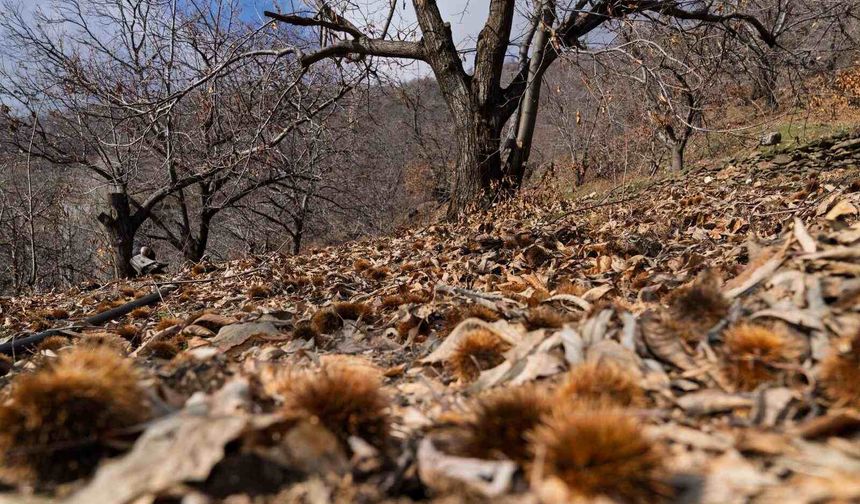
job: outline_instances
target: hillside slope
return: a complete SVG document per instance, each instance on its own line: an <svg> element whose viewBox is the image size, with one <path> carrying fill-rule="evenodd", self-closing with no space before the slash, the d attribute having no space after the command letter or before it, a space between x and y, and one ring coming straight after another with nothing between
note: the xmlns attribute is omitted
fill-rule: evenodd
<svg viewBox="0 0 860 504"><path fill-rule="evenodd" d="M304 254L195 266L172 278L144 279L87 290L2 300L5 332L11 336L69 323L172 283L180 287L152 309L138 309L124 320L51 338L36 352L16 356L2 385L6 403L0 409L0 474L10 486L9 498L29 489L79 502L213 502L307 502L446 501L567 502L574 498L648 502L845 501L860 499L860 302L860 136L850 135L707 167L685 174L568 201L537 191L456 225L440 224ZM102 354L91 360L117 369L131 361L141 396L121 388L122 376L88 372L79 385L65 357L99 353L97 346L129 356L118 364ZM125 415L131 396L145 415ZM92 419L80 407L83 399L92 402Z"/></svg>

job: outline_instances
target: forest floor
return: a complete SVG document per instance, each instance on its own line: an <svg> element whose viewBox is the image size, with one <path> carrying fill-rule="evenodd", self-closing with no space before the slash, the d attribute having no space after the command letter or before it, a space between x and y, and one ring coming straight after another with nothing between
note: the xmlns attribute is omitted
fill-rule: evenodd
<svg viewBox="0 0 860 504"><path fill-rule="evenodd" d="M0 409L0 475L7 485L0 502L164 503L492 501L497 502L846 502L860 498L860 137L855 133L734 159L630 187L564 199L538 191L457 224L437 224L301 254L196 265L174 275L1 301L6 334L24 334L71 323L159 289L165 290L165 301L102 327L70 330L7 362Z"/></svg>

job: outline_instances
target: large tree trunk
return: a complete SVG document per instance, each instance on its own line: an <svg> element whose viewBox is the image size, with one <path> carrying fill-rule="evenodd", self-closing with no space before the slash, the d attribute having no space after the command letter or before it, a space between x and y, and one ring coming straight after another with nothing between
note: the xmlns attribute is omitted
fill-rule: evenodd
<svg viewBox="0 0 860 504"><path fill-rule="evenodd" d="M451 183L451 199L448 210L448 218L454 218L472 208L487 208L502 187L503 179L500 151L500 127L494 118L483 116L478 110L458 112L467 117L455 118L457 126L455 132L458 138L457 159Z"/></svg>
<svg viewBox="0 0 860 504"><path fill-rule="evenodd" d="M131 265L130 261L133 254L134 239L139 226L131 212L128 195L122 188L116 187L108 195L109 213L102 213L97 217L105 229L109 242L111 258L114 269L114 277L119 278L130 278L134 276L135 272Z"/></svg>

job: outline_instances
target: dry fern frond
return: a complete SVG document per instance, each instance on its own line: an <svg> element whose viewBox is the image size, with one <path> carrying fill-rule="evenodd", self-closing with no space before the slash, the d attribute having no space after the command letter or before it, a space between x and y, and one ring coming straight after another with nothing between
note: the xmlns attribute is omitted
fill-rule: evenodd
<svg viewBox="0 0 860 504"><path fill-rule="evenodd" d="M834 402L837 407L846 407L860 408L860 332L850 342L847 351L841 352L835 350L823 360L819 376L825 395Z"/></svg>
<svg viewBox="0 0 860 504"><path fill-rule="evenodd" d="M462 452L467 456L485 459L505 458L521 463L528 462L533 456L528 440L528 436L549 410L550 404L548 395L543 388L533 385L506 388L486 393L475 400L472 409L472 418L466 425L466 436L463 443Z"/></svg>
<svg viewBox="0 0 860 504"><path fill-rule="evenodd" d="M605 496L621 502L633 502L642 503L659 501L669 496L669 488L663 481L662 454L655 444L645 436L638 422L632 417L617 410L603 408L593 409L574 404L557 409L540 425L536 428L532 437L537 460L543 460L543 473L556 477L575 495L589 499Z"/></svg>
<svg viewBox="0 0 860 504"><path fill-rule="evenodd" d="M479 375L481 371L495 367L504 361L504 352L510 349L510 345L493 332L485 329L474 329L465 334L448 360L448 364L456 377L466 382L474 381Z"/></svg>
<svg viewBox="0 0 860 504"><path fill-rule="evenodd" d="M389 406L389 399L381 388L381 375L373 371L367 366L352 365L335 361L324 365L316 372L310 370L289 374L281 391L284 397L283 410L288 418L307 418L319 422L345 443L350 436L356 436L379 448L383 447L389 435L390 423L388 410Z"/></svg>
<svg viewBox="0 0 860 504"><path fill-rule="evenodd" d="M45 485L70 481L89 474L102 458L116 453L115 444L108 441L112 433L119 432L143 421L147 415L147 407L131 362L106 348L76 348L60 356L57 361L35 373L20 376L15 380L8 400L0 409L0 463L4 479L12 483L33 482Z"/></svg>
<svg viewBox="0 0 860 504"><path fill-rule="evenodd" d="M785 334L773 328L754 324L742 324L730 328L725 335L725 361L724 370L727 376L742 390L752 390L761 384L775 379L779 374L779 366L787 363L797 355L796 348Z"/></svg>
<svg viewBox="0 0 860 504"><path fill-rule="evenodd" d="M585 363L577 366L568 373L564 381L557 391L558 402L568 402L572 400L608 403L623 407L632 407L641 406L645 399L642 389L636 382L635 377L628 372L613 364L607 363Z"/></svg>

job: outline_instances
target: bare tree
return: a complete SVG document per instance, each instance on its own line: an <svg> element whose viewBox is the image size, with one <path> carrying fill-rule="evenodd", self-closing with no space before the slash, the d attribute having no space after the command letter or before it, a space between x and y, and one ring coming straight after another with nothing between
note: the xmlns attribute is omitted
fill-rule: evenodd
<svg viewBox="0 0 860 504"><path fill-rule="evenodd" d="M35 140L27 152L58 167L75 171L78 179L104 193L107 201L97 217L106 235L116 276L133 275L129 262L138 232L151 221L162 232L157 236L172 245L188 259L197 260L204 254L215 215L262 187L290 176L288 172L273 170L263 161L285 138L312 123L350 88L336 84L321 71L313 77L287 57L296 53L288 40L292 35L244 25L239 18L239 4L222 0L215 6L199 0L187 2L144 0L69 0L48 11L38 10L31 19L8 6L10 14L1 21L6 65L0 76L0 95L7 104L7 119L17 133L6 140L21 150L30 143L26 133L35 130Z"/></svg>
<svg viewBox="0 0 860 504"><path fill-rule="evenodd" d="M322 47L313 48L299 58L305 67L327 58L372 56L421 60L430 65L451 114L458 143L457 161L453 173L449 216L455 216L476 202L490 202L498 193L516 189L522 180L531 145L531 134L536 120L543 74L562 52L584 47L590 34L596 33L604 26L634 18L688 21L720 25L734 33L749 25L765 43L773 44L773 37L764 25L754 17L738 10L737 2L725 1L585 0L559 4L551 0L542 0L532 5L530 23L521 38L512 33L516 0L490 0L488 16L475 46L472 72L468 72L453 39L450 24L445 22L434 0L413 0L420 38L393 38L386 23L381 31L369 22L359 29L344 11L357 9L355 5L343 2L339 10L322 0L318 0L314 13L304 15L300 12L285 14L266 12L269 17L291 25L318 27L326 33ZM519 39L519 71L508 85L502 86L502 75L509 46ZM504 136L519 140L505 145L511 152L502 155L503 128L516 112L515 131Z"/></svg>

